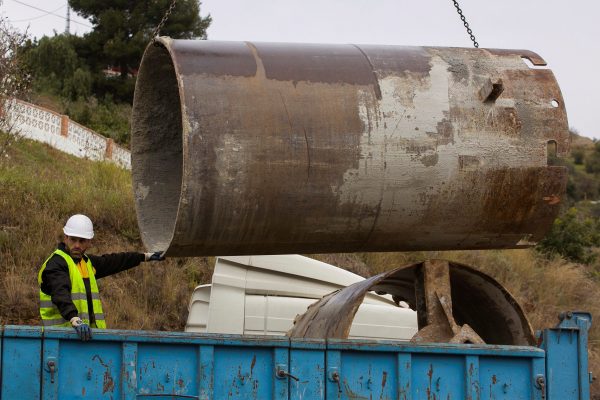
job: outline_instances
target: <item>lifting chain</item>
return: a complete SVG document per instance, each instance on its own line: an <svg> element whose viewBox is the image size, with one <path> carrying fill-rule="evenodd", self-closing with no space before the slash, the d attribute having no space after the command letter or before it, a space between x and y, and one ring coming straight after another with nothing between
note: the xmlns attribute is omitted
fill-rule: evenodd
<svg viewBox="0 0 600 400"><path fill-rule="evenodd" d="M452 0L457 11L466 29L468 34L469 34L470 38L473 43L475 48L476 48L480 47L471 29L470 28L468 23L459 5L457 0Z"/></svg>
<svg viewBox="0 0 600 400"><path fill-rule="evenodd" d="M176 4L177 0L172 0L172 1L169 7L166 11L162 19L158 25L156 27L153 32L152 36L153 40L159 36L160 32L160 31L168 19L172 12Z"/></svg>

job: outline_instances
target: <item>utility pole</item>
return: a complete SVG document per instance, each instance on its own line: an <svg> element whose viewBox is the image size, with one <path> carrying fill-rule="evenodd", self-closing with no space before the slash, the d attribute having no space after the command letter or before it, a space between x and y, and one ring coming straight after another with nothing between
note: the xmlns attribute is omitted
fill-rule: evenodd
<svg viewBox="0 0 600 400"><path fill-rule="evenodd" d="M65 33L68 35L70 35L70 7L68 3L67 6L66 23Z"/></svg>

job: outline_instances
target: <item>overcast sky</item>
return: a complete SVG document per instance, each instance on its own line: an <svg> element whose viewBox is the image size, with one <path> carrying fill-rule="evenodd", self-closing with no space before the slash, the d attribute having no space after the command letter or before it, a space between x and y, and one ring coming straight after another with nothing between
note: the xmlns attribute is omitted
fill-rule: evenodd
<svg viewBox="0 0 600 400"><path fill-rule="evenodd" d="M212 15L213 22L208 31L208 38L214 40L235 40L336 43L419 45L454 47L472 47L471 43L451 0L224 0L204 0L201 6L201 16ZM460 5L481 47L523 49L535 51L545 59L555 74L562 91L568 114L570 126L584 136L600 138L600 80L598 76L600 61L600 0L459 0ZM1 13L18 28L25 29L29 24L29 33L34 37L65 31L66 0L1 0ZM89 22L72 14L71 33L81 34L89 30Z"/></svg>

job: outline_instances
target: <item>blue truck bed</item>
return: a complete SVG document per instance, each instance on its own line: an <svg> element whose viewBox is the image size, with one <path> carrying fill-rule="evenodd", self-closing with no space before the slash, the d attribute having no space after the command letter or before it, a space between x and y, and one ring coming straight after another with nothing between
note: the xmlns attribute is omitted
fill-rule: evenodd
<svg viewBox="0 0 600 400"><path fill-rule="evenodd" d="M541 332L539 347L437 344L417 345L387 341L341 340L297 340L284 337L254 337L230 335L113 330L95 331L92 342L80 342L71 329L45 329L29 326L1 326L0 365L1 399L244 399L398 399L402 400L493 399L549 399L556 400L589 399L589 379L587 360L587 333L592 320L588 313L566 314L559 327Z"/></svg>

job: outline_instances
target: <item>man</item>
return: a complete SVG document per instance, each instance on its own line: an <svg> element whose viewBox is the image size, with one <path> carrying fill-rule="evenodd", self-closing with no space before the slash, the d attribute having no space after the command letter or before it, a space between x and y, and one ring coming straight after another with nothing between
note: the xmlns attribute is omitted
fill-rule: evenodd
<svg viewBox="0 0 600 400"><path fill-rule="evenodd" d="M90 327L104 329L106 325L96 279L117 273L137 266L144 261L163 261L164 257L161 252L151 253L138 253L128 252L97 256L84 254L91 245L91 240L94 236L92 221L85 215L77 214L69 218L63 229L64 239L57 248L43 264L38 274L38 282L40 286L40 314L44 326L63 327L73 326L82 341L91 340L92 332Z"/></svg>

